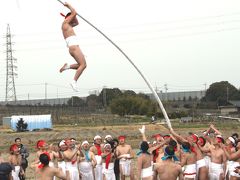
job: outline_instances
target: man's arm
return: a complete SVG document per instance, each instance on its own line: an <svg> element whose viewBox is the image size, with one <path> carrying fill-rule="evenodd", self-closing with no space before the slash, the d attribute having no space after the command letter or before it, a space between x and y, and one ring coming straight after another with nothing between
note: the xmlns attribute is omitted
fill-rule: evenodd
<svg viewBox="0 0 240 180"><path fill-rule="evenodd" d="M77 13L75 9L68 3L67 2L63 5L65 6L71 11L71 15L68 16L65 20L65 22L69 23L70 22L76 17Z"/></svg>
<svg viewBox="0 0 240 180"><path fill-rule="evenodd" d="M66 170L66 175L64 174L61 168L57 168L55 171L55 176L63 180L69 180L69 172L70 171Z"/></svg>
<svg viewBox="0 0 240 180"><path fill-rule="evenodd" d="M180 173L179 171L179 177L178 175L179 180L184 180L183 172L181 166L179 169Z"/></svg>
<svg viewBox="0 0 240 180"><path fill-rule="evenodd" d="M173 137L178 141L182 143L185 142L189 142L187 140L178 134L172 129L169 130Z"/></svg>

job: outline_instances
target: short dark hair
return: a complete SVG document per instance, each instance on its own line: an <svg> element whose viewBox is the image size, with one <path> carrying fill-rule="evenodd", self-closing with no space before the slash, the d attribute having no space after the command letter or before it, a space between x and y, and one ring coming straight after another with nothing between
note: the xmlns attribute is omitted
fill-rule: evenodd
<svg viewBox="0 0 240 180"><path fill-rule="evenodd" d="M49 164L49 159L48 155L47 155L43 153L43 154L40 155L39 159L41 163L45 166Z"/></svg>
<svg viewBox="0 0 240 180"><path fill-rule="evenodd" d="M141 146L140 144L140 149L141 149L143 153L147 153L148 149L149 149L149 145L147 141L142 141Z"/></svg>
<svg viewBox="0 0 240 180"><path fill-rule="evenodd" d="M15 142L18 140L22 141L21 140L21 138L17 137L16 139L15 137Z"/></svg>
<svg viewBox="0 0 240 180"><path fill-rule="evenodd" d="M66 14L65 18L66 18L71 15L71 12L70 12Z"/></svg>

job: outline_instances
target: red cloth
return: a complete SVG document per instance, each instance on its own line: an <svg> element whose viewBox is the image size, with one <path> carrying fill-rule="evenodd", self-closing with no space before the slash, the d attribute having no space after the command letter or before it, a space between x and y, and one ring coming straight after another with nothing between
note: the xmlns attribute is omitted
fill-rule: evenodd
<svg viewBox="0 0 240 180"><path fill-rule="evenodd" d="M97 153L100 157L102 153L101 149L101 146L97 144L95 144L95 148L96 147L98 152Z"/></svg>
<svg viewBox="0 0 240 180"><path fill-rule="evenodd" d="M107 170L111 159L111 153L107 155L106 158L106 163L105 167Z"/></svg>

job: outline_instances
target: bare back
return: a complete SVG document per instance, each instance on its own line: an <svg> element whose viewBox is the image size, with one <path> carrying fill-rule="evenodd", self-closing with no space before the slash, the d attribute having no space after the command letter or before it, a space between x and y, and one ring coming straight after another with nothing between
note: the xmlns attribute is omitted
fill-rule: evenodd
<svg viewBox="0 0 240 180"><path fill-rule="evenodd" d="M66 176L64 174L61 169L50 167L48 166L41 169L37 168L36 169L36 180L53 180L54 176L55 176L61 179L66 180L67 180Z"/></svg>
<svg viewBox="0 0 240 180"><path fill-rule="evenodd" d="M176 164L170 160L166 160L156 164L154 169L158 172L159 179L164 180L176 180L179 176L179 180L181 180L183 178L181 166L178 164Z"/></svg>

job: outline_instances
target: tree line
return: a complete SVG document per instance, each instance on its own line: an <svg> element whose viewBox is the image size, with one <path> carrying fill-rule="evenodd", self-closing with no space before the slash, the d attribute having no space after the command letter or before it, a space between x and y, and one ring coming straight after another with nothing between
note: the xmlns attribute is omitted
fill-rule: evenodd
<svg viewBox="0 0 240 180"><path fill-rule="evenodd" d="M154 101L150 99L150 97L142 93L138 93L138 94L131 90L122 91L117 88L109 89L111 88L103 88L99 95L90 95L84 100L76 96L72 97L68 102L68 106L77 106L87 108L91 110L96 110L96 109L108 112L122 116L127 115L149 115L149 116L153 115L162 116L161 112L159 112L158 104ZM240 100L240 90L235 87L227 81L222 81L220 82L216 82L210 85L206 92L205 96L201 100L197 100L194 98L188 98L188 101L196 101L196 108L216 108L219 106L223 106L228 105L230 100ZM175 117L179 117L186 116L186 112L174 112L169 115L171 119L171 116ZM192 105L187 103L183 106L186 108L192 108ZM177 104L172 103L173 108Z"/></svg>

